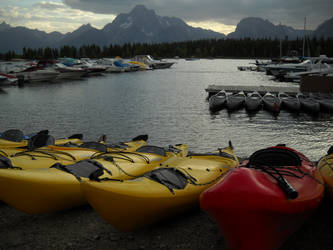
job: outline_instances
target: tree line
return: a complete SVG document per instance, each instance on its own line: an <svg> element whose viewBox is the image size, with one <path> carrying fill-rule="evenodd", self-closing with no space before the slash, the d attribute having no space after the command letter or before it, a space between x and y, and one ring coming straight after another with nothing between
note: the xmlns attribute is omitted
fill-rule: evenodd
<svg viewBox="0 0 333 250"><path fill-rule="evenodd" d="M21 55L10 50L6 53L0 54L0 59L4 60L19 59L55 59L61 57L81 58L85 57L92 58L101 58L106 57L110 58L118 56L125 58L130 58L136 55L140 55L147 54L151 55L155 58L171 58L175 57L184 58L194 57L201 58L272 58L279 57L281 51L283 56L298 53L299 56L302 56L303 46L303 39L290 40L286 37L284 40L274 39L252 39L248 38L240 39L207 39L192 41L168 43L158 43L154 44L144 43L126 43L122 45L111 45L101 47L97 45L83 45L78 48L74 46L65 46L58 48L52 48L48 47L35 49L31 48L23 48ZM305 56L318 56L324 54L330 57L333 57L333 38L318 38L314 37L306 40L306 52Z"/></svg>

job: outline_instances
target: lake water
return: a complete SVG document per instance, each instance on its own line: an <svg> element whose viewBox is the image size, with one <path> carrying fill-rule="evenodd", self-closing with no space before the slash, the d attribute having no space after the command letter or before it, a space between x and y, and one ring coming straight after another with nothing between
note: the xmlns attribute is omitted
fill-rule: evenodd
<svg viewBox="0 0 333 250"><path fill-rule="evenodd" d="M212 151L220 147L227 146L229 139L233 143L236 154L242 157L251 155L256 150L281 143L299 150L312 160L317 160L326 153L327 149L333 144L333 115L322 114L316 119L303 113L297 116L284 111L276 118L266 111L261 111L253 116L249 116L244 109L230 114L223 110L215 114L211 114L208 107L207 94L205 90L210 84L223 85L244 85L289 86L294 85L290 83L283 83L272 81L263 72L245 72L237 70L237 66L247 66L254 60L225 60L221 59L209 60L202 59L196 61L172 60L178 62L169 69L117 74L108 74L104 76L83 78L83 80L54 83L40 83L31 85L27 84L24 88L12 87L4 88L5 93L0 93L0 131L15 128L22 129L26 134L48 128L54 137L65 137L75 133L83 133L86 140L94 140L101 134L106 134L109 142L125 141L140 134L149 134L149 144L163 146L180 143L187 143L191 151L202 152Z"/></svg>

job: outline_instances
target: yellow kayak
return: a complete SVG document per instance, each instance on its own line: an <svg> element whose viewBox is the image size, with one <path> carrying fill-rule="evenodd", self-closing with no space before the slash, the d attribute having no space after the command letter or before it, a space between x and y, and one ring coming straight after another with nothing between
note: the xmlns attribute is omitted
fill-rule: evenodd
<svg viewBox="0 0 333 250"><path fill-rule="evenodd" d="M0 133L0 148L15 147L22 147L27 146L27 139L24 138L24 135L22 131L17 129L10 129ZM45 129L44 133L48 133L47 129L46 131Z"/></svg>
<svg viewBox="0 0 333 250"><path fill-rule="evenodd" d="M50 168L16 169L0 169L0 199L9 205L24 212L34 214L45 213L63 210L86 203L85 199L81 192L80 181L86 180L92 176L97 176L104 178L122 180L134 178L155 168L168 159L175 156L183 156L187 154L187 145L183 144L172 147L167 150L159 147L147 146L143 146L132 152L127 151L107 152L96 154L91 159L80 161L70 165L64 165L60 163L55 164Z"/></svg>
<svg viewBox="0 0 333 250"><path fill-rule="evenodd" d="M8 168L15 167L24 169L37 168L47 168L57 163L63 164L64 165L73 164L78 161L96 156L110 151L115 152L134 151L146 144L147 136L145 135L138 136L132 139L132 141L108 145L100 142L80 142L75 139L61 139L62 144L54 145L54 140L52 136L48 135L38 135L33 142L29 143L28 147L24 149L20 148L4 148L0 149L0 156L8 158L7 162L11 163L7 167L3 166L2 168Z"/></svg>
<svg viewBox="0 0 333 250"><path fill-rule="evenodd" d="M332 198L333 200L333 145L328 151L326 156L322 157L319 161L317 166L321 173L323 177L326 184L326 187L328 192Z"/></svg>
<svg viewBox="0 0 333 250"><path fill-rule="evenodd" d="M82 145L82 134L78 134L71 136L67 138L62 138L54 140L53 141L53 137L49 136L47 130L41 131L35 135L23 136L23 132L14 129L12 130L8 130L1 134L0 141L0 156L4 156L7 157L23 151L31 150L31 147L37 148L36 144L35 146L30 144L39 143L38 138L43 137L52 138L49 143L56 145L63 145L69 143L73 145ZM37 138L37 142L33 141ZM39 146L44 146L43 144ZM45 141L42 142L45 143Z"/></svg>
<svg viewBox="0 0 333 250"><path fill-rule="evenodd" d="M94 178L98 181L90 180L81 182L84 195L92 207L108 222L120 231L129 231L174 215L179 213L184 212L199 206L199 196L201 192L221 180L228 171L239 164L238 160L233 151L231 146L213 154L196 155L184 157L174 157L162 163L160 167L137 178L131 180L119 181L98 178Z"/></svg>
<svg viewBox="0 0 333 250"><path fill-rule="evenodd" d="M0 133L0 149L15 148L22 148L27 147L30 139L39 135L48 135L49 131L48 130L44 130L37 133L28 135L24 135L23 132L17 129L9 129L11 130L7 130L2 133ZM56 145L69 143L78 144L82 144L82 139L83 135L81 134L76 134L66 138L64 138L56 139L54 143ZM18 151L22 150L23 149L18 149Z"/></svg>

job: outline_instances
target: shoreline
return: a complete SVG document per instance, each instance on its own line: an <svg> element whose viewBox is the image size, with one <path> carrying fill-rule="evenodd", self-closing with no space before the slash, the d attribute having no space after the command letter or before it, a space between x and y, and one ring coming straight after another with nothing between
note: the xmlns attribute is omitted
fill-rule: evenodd
<svg viewBox="0 0 333 250"><path fill-rule="evenodd" d="M106 222L88 205L83 206L60 212L40 215L29 215L12 208L4 203L0 203L0 249L99 249L185 249L211 249L228 250L227 245L218 227L208 215L199 210L189 212L132 232L119 232ZM314 250L333 249L332 237L333 232L331 212L333 208L333 203L327 195L322 204L297 232L292 235L279 250Z"/></svg>

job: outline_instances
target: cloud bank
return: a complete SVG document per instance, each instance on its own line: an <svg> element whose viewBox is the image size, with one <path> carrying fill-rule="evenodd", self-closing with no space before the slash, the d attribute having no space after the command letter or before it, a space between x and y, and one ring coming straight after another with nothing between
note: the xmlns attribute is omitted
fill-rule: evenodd
<svg viewBox="0 0 333 250"><path fill-rule="evenodd" d="M117 14L130 12L136 5L141 4L145 5L149 9L154 9L157 15L181 18L191 26L204 28L227 34L233 31L240 20L247 17L259 17L266 19L275 24L283 24L298 29L303 29L304 21L305 16L307 19L307 29L314 29L326 20L332 17L333 1L329 0L258 0L158 0L42 0L28 0L24 1L16 0L7 0L5 1L0 1L0 22L4 21L13 26L25 26L33 29L35 28L49 32L54 31L59 31L63 33L70 32L85 24L89 23L93 26L100 29L105 25L113 21Z"/></svg>
<svg viewBox="0 0 333 250"><path fill-rule="evenodd" d="M188 22L215 22L222 23L226 25L235 25L243 18L251 16L264 18L276 24L280 23L300 29L303 28L303 23L304 17L307 17L309 29L314 29L322 22L332 17L333 4L332 0L274 0L179 0L84 0L63 0L64 3L72 8L77 9L94 12L94 13L111 14L128 13L136 4L144 4L147 8L156 10L158 15L167 16L174 16L183 19Z"/></svg>
<svg viewBox="0 0 333 250"><path fill-rule="evenodd" d="M37 29L48 32L57 31L64 33L72 31L84 24L90 23L97 28L101 28L106 24L111 22L116 17L111 14L98 14L78 9L74 9L61 2L49 1L50 2L42 1L33 4L29 6L8 6L0 7L0 22L4 21L13 26L24 26L33 29Z"/></svg>

